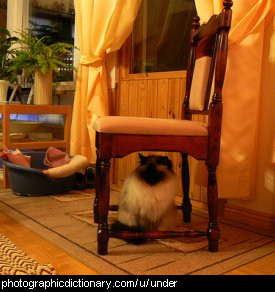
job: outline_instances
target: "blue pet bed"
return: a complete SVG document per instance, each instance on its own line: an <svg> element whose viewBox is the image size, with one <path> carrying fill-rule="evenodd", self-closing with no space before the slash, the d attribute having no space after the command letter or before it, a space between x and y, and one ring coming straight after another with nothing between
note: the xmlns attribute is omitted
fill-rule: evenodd
<svg viewBox="0 0 275 292"><path fill-rule="evenodd" d="M18 195L29 196L39 196L56 194L66 192L72 190L76 182L76 176L74 175L64 178L57 179L53 179L49 177L39 170L47 169L43 162L45 157L45 152L37 151L23 151L23 154L31 156L31 168L28 168L17 165L4 160L3 161L7 168L9 182L12 190L14 194Z"/></svg>

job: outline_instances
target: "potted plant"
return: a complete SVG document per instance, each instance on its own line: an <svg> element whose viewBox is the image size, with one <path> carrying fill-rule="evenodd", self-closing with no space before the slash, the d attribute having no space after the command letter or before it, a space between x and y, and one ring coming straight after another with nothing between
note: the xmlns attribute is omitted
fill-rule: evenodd
<svg viewBox="0 0 275 292"><path fill-rule="evenodd" d="M0 100L1 102L5 102L7 98L7 94L9 85L15 81L14 75L12 72L12 58L13 58L15 54L15 50L12 48L13 44L17 41L17 38L11 36L10 32L5 28L0 28Z"/></svg>
<svg viewBox="0 0 275 292"><path fill-rule="evenodd" d="M58 75L59 71L59 68L66 68L69 70L73 70L73 66L69 65L64 62L65 58L71 54L74 46L70 44L60 42L51 44L48 41L49 37L45 36L40 38L33 34L31 30L27 32L21 32L18 41L20 48L16 51L16 55L12 62L13 71L17 74L24 69L24 76L34 80L34 104L51 104L52 100L52 88L53 72Z"/></svg>

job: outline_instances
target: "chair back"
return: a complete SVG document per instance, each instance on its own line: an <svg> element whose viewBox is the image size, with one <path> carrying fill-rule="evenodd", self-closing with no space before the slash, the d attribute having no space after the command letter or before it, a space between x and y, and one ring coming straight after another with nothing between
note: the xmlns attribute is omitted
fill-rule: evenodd
<svg viewBox="0 0 275 292"><path fill-rule="evenodd" d="M191 49L188 62L186 86L186 91L183 110L184 117L190 119L192 114L208 114L209 102L212 89L214 90L214 94L213 99L218 99L221 103L222 99L222 91L226 68L228 44L228 34L231 24L232 12L231 7L233 4L231 0L224 0L224 10L218 15L213 15L206 24L200 25L200 19L197 15L193 19L191 35Z"/></svg>

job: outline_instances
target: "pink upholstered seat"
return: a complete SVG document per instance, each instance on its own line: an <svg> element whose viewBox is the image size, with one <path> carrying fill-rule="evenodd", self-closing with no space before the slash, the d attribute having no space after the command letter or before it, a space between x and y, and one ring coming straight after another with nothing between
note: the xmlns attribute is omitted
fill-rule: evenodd
<svg viewBox="0 0 275 292"><path fill-rule="evenodd" d="M94 130L101 133L123 134L144 135L161 135L184 136L208 136L208 129L206 125L202 123L186 120L179 120L151 118L132 117L108 116L96 120L93 126Z"/></svg>

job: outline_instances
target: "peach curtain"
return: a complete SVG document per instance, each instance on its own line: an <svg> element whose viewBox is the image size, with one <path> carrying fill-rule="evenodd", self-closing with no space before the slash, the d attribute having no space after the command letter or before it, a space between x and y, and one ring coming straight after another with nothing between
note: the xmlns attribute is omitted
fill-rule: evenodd
<svg viewBox="0 0 275 292"><path fill-rule="evenodd" d="M227 73L224 86L223 97L224 108L223 119L220 164L218 170L219 193L221 198L233 198L244 199L253 196L255 191L254 184L255 180L257 143L260 100L260 93L262 62L264 31L266 22L271 19L272 10L274 5L274 0L233 0L233 12L232 27L229 36L229 49ZM212 14L217 14L221 11L223 2L222 0L195 0L197 10L202 22L206 21Z"/></svg>
<svg viewBox="0 0 275 292"><path fill-rule="evenodd" d="M95 162L95 133L92 127L93 121L99 116L104 116L108 115L108 94L105 61L106 55L120 48L132 30L132 27L138 11L141 0L74 0L75 5L77 28L81 58L78 73L74 103L71 137L71 154L81 154L87 156L91 162Z"/></svg>

